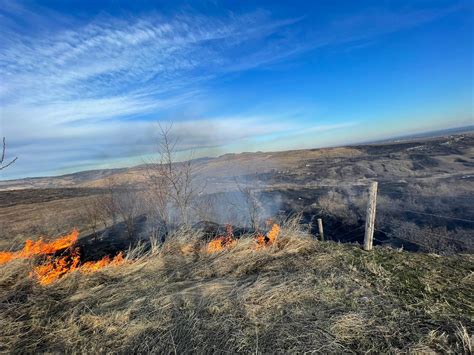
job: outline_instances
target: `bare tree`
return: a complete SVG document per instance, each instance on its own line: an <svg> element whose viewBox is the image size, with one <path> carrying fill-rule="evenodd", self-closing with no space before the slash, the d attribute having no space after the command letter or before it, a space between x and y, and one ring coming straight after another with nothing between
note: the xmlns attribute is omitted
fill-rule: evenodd
<svg viewBox="0 0 474 355"><path fill-rule="evenodd" d="M140 200L137 191L133 188L129 186L119 186L113 177L109 177L107 181L106 192L100 196L99 202L114 227L119 221L124 223L129 238L133 238L135 235L135 227L136 219L142 211L140 207Z"/></svg>
<svg viewBox="0 0 474 355"><path fill-rule="evenodd" d="M91 197L86 203L82 204L81 211L82 215L94 235L98 235L100 229L105 229L108 227L107 212L104 208L104 204L102 201L102 195Z"/></svg>
<svg viewBox="0 0 474 355"><path fill-rule="evenodd" d="M248 220L252 229L257 231L261 225L262 221L262 216L264 212L263 207L258 197L257 191L253 188L248 186L242 185L235 177L234 180L241 195L243 199L243 205L244 213L247 214Z"/></svg>
<svg viewBox="0 0 474 355"><path fill-rule="evenodd" d="M2 170L8 167L14 163L17 159L17 157L13 158L10 162L6 163L5 163L6 145L6 141L5 137L3 137L3 141L2 152L0 160L0 170Z"/></svg>
<svg viewBox="0 0 474 355"><path fill-rule="evenodd" d="M193 203L196 197L203 188L198 187L195 180L195 173L191 154L188 160L184 161L178 161L176 157L176 147L179 140L171 137L172 125L165 127L159 125L158 158L154 161L147 164L147 171L150 183L152 200L151 203L161 220L168 226L173 222L179 225L188 225L190 221L191 209Z"/></svg>
<svg viewBox="0 0 474 355"><path fill-rule="evenodd" d="M136 236L136 229L135 231L137 217L139 216L141 212L137 191L130 187L126 187L117 193L116 199L117 203L116 207L119 217L125 224L125 225L129 238L132 238Z"/></svg>
<svg viewBox="0 0 474 355"><path fill-rule="evenodd" d="M263 208L261 203L257 195L257 192L252 188L248 186L244 186L237 183L237 186L244 200L244 207L246 210L249 220L251 228L256 231L259 230L262 221L261 220L263 212Z"/></svg>

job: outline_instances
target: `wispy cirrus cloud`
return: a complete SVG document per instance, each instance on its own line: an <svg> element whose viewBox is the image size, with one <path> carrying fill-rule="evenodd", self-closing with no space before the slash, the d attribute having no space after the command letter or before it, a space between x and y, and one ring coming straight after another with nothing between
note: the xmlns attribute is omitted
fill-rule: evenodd
<svg viewBox="0 0 474 355"><path fill-rule="evenodd" d="M180 15L170 19L157 15L138 18L120 19L104 17L78 27L55 32L52 36L48 33L27 36L3 29L7 34L1 42L0 73L5 80L2 95L4 99L15 100L18 90L28 90L27 102L40 103L62 98L73 99L79 95L92 97L113 95L126 89L129 95L138 95L143 92L155 94L157 88L167 92L219 70L225 70L225 66L243 60L233 54L229 57L230 52L237 49L244 42L261 40L298 20L271 21L265 11L220 19L196 15L190 16Z"/></svg>

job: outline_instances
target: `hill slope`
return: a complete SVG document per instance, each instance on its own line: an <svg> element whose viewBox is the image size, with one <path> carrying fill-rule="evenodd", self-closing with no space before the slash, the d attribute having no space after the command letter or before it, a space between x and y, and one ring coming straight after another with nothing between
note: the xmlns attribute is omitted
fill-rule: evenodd
<svg viewBox="0 0 474 355"><path fill-rule="evenodd" d="M470 177L474 172L474 133L467 133L458 135L432 138L415 139L404 141L331 148L297 150L274 152L263 152L232 154L226 154L216 158L204 158L195 160L194 165L197 175L208 182L208 191L214 192L221 190L223 186L236 188L234 178L245 176L246 181L276 187L282 184L291 184L295 186L321 184L333 184L345 181L362 181L373 178L394 181L405 181L409 179L439 179ZM0 181L0 190L54 188L98 188L107 187L113 178L113 184L125 185L130 184L135 185L145 183L149 175L143 165L130 168L86 171L60 176L31 178L6 181Z"/></svg>
<svg viewBox="0 0 474 355"><path fill-rule="evenodd" d="M235 247L224 252L211 255L195 249L184 248L177 241L157 253L89 275L76 272L47 287L40 286L28 278L29 267L27 262L18 261L0 266L0 352L104 352L215 353L242 352L271 353L312 351L321 353L342 352L452 351L459 353L472 351L473 315L473 256L442 257L377 248L372 252L363 252L357 246L315 241L294 230L284 229L277 243L271 247L255 250L250 239L240 240Z"/></svg>

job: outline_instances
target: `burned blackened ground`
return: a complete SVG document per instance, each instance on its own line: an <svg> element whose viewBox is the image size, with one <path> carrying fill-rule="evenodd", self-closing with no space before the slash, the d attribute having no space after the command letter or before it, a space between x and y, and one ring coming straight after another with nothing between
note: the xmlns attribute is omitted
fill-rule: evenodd
<svg viewBox="0 0 474 355"><path fill-rule="evenodd" d="M364 193L366 192L364 187L358 186L352 190L351 197L345 203L345 208L352 214L348 220L344 216L336 215L321 207L317 202L322 198L333 192L340 194L346 193L346 191L329 188L290 190L264 193L264 199L271 200L276 193L282 201L280 213L282 219L288 218L297 214L301 214L301 223L307 226L314 237L320 239L319 231L317 223L318 218L323 219L324 236L325 240L330 240L343 243L363 243L365 222L365 210L361 209L357 200L361 201L365 201ZM385 232L376 230L374 236L375 240L374 245L390 245L394 247L403 247L407 250L414 251L419 251L420 247L415 244L408 241L403 241L395 237L392 237Z"/></svg>
<svg viewBox="0 0 474 355"><path fill-rule="evenodd" d="M445 253L474 252L474 241L472 237L474 233L474 210L471 204L474 196L467 194L444 196L436 196L436 185L431 195L422 195L411 191L407 183L396 183L382 182L379 186L375 236L375 245L387 245L412 251L429 251ZM363 186L354 186L350 190L330 187L324 187L298 190L294 189L267 193L269 200L276 194L281 202L281 213L287 216L293 214L301 212L303 217L302 222L308 224L314 236L318 236L317 218L322 218L324 226L325 238L340 242L356 242L363 243L367 195L367 188Z"/></svg>
<svg viewBox="0 0 474 355"><path fill-rule="evenodd" d="M474 210L472 206L474 196L471 190L450 191L450 187L458 185L469 187L473 178L457 175L435 181L404 181L394 182L389 179L380 178L375 236L375 245L386 245L413 251L425 251L445 253L474 252L474 242L472 236L474 232ZM296 214L302 214L302 223L308 226L314 236L318 238L317 218L323 219L325 239L341 242L354 242L363 243L367 195L367 184L340 186L342 187L328 186L316 186L309 188L268 189L260 192L258 198L263 208L268 206L275 212L278 205L277 216L281 220Z"/></svg>
<svg viewBox="0 0 474 355"><path fill-rule="evenodd" d="M139 216L134 221L134 233L130 234L125 223L121 222L114 225L99 232L83 236L76 242L75 246L81 249L81 260L82 262L99 260L106 256L114 256L121 252L126 252L130 249L142 244L143 244L145 248L149 248L150 239L146 229L147 227L147 220L146 216Z"/></svg>
<svg viewBox="0 0 474 355"><path fill-rule="evenodd" d="M224 236L230 233L233 238L238 239L246 235L252 234L256 232L255 230L249 227L245 227L228 224L220 224L215 222L209 221L200 221L192 225L192 229L198 231L202 232L201 241L208 242L215 238L220 236Z"/></svg>

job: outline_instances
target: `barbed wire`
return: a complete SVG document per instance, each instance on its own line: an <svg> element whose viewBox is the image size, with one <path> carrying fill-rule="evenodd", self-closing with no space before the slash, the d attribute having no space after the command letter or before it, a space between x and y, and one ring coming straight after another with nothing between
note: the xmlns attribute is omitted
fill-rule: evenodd
<svg viewBox="0 0 474 355"><path fill-rule="evenodd" d="M407 241L407 242L420 246L428 249L432 249L432 248L428 246L421 243L410 240L402 237L396 236L392 237L395 238ZM373 228L377 231L381 232L385 234L391 234L391 233L377 228Z"/></svg>
<svg viewBox="0 0 474 355"><path fill-rule="evenodd" d="M447 235L437 233L432 231L429 231L430 234L433 235L437 236L441 238L451 240L459 243L463 243L471 245L471 243L467 243L470 241L468 240L464 240L456 239L451 237L445 236ZM385 221L385 224L391 225L393 227L398 228L401 226L396 225L395 222L393 223ZM375 230L377 230L386 234L390 234L391 235L395 233L396 232L388 232L375 228ZM396 235L393 237L398 238L400 237L397 235ZM404 239L402 238L400 238L400 239Z"/></svg>
<svg viewBox="0 0 474 355"><path fill-rule="evenodd" d="M390 209L403 212L415 213L416 214L427 215L442 218L456 220L465 222L474 223L474 220L472 220L461 218L436 214L429 213L416 211L412 210L404 209L400 209L391 207Z"/></svg>
<svg viewBox="0 0 474 355"><path fill-rule="evenodd" d="M379 195L394 195L410 197L415 196L415 197L430 198L445 199L443 198L449 199L453 199L451 198L458 199L463 199L472 200L474 197L466 196L450 196L430 195L420 194L408 193L396 191L387 192L386 190L379 189Z"/></svg>
<svg viewBox="0 0 474 355"><path fill-rule="evenodd" d="M347 232L341 236L337 236L338 239L341 239L350 234L364 227L366 225L362 225L358 227L348 232ZM353 238L348 240L349 241L356 238L357 237L359 236L354 236Z"/></svg>
<svg viewBox="0 0 474 355"><path fill-rule="evenodd" d="M413 198L439 200L447 199L462 200L472 200L474 197L466 196L443 196L431 194L426 194L404 191L400 191L395 187L385 187L382 181L378 192L379 196L406 198ZM474 224L474 219L466 218L450 215L420 211L404 208L400 208L388 206L387 210L383 211L378 208L378 213L390 214L390 212L395 211L439 218L449 220ZM411 240L398 235L395 231L387 231L378 227L375 230L388 236L389 239L383 240L374 237L374 240L382 244L387 244L396 239L414 244L432 251L433 246L429 246L417 240ZM470 246L474 245L470 239L460 239L451 237L445 234L441 234L436 230L427 232L432 236L440 238L439 241L445 240ZM364 227L364 224L339 236L335 234L348 225L342 225L327 234L332 239L336 239L341 240ZM358 193L361 191L354 191L354 193L344 196L347 202L353 202L357 199L366 198L365 194ZM386 225L390 228L400 228L401 221L392 218L392 221L385 221L381 224ZM342 186L342 190L346 187L360 187L365 185L359 183L355 184ZM343 242L349 242L361 236L358 232L357 234ZM340 185L330 186L332 185L320 185L319 188L330 187L341 187ZM463 210L470 207L474 208L474 205L470 206L462 206ZM436 228L428 222L426 225Z"/></svg>

